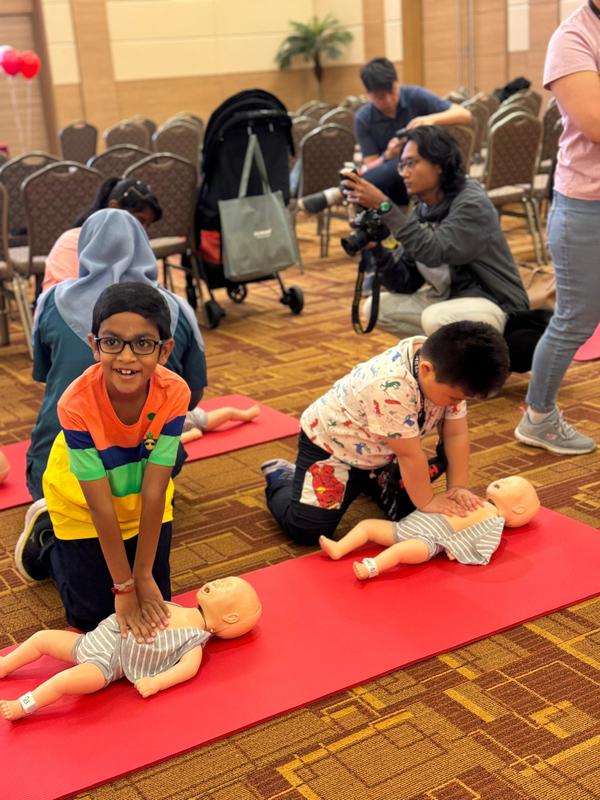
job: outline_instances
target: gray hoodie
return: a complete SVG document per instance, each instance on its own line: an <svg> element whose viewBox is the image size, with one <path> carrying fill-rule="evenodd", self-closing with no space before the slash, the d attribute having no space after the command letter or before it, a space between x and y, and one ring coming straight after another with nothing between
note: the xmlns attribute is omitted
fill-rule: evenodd
<svg viewBox="0 0 600 800"><path fill-rule="evenodd" d="M502 232L496 210L480 184L469 177L462 190L451 200L430 209L423 202L406 214L396 205L382 218L401 246L389 256L387 268L382 272L382 284L391 292L414 293L427 281L435 287L444 287L443 293L439 293L440 299L452 299L458 297L488 297L508 314L529 309L528 299L507 242ZM440 269L440 280L435 280L435 272Z"/></svg>

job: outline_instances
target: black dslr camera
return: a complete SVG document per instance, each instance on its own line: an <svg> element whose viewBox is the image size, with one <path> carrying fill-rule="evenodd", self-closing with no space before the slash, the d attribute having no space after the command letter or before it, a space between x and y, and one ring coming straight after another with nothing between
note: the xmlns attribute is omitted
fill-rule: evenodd
<svg viewBox="0 0 600 800"><path fill-rule="evenodd" d="M358 206L356 216L349 222L354 231L350 235L341 239L342 246L347 254L352 257L358 254L371 242L378 243L390 237L390 231L382 220L380 210L365 208ZM352 164L345 164L344 168L339 172L342 179L350 172L357 173L356 167ZM341 189L344 193L348 191L342 184Z"/></svg>
<svg viewBox="0 0 600 800"><path fill-rule="evenodd" d="M341 239L341 244L346 253L352 257L361 252L370 242L379 243L391 237L390 230L384 222L381 213L378 209L364 208L360 208L356 216L350 223L354 231L347 236Z"/></svg>

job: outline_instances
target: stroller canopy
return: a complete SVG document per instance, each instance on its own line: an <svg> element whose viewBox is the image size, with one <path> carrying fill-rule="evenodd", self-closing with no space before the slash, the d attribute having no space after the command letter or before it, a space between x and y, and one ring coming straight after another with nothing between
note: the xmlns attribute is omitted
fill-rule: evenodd
<svg viewBox="0 0 600 800"><path fill-rule="evenodd" d="M218 229L218 201L237 197L245 153L250 133L256 133L261 146L272 191L281 190L286 204L289 200L289 175L288 156L294 151L291 133L291 120L284 105L277 97L263 90L253 89L240 92L223 102L212 114L207 125L203 147L202 167L203 179L199 200L200 227L207 229ZM262 194L262 185L255 166L249 180L248 195Z"/></svg>

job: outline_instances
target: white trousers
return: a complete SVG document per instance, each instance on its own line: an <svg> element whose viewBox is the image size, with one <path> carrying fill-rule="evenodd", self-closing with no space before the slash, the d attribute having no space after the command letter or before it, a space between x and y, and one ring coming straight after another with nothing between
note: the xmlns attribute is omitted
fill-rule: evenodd
<svg viewBox="0 0 600 800"><path fill-rule="evenodd" d="M502 334L508 317L496 303L486 298L478 297L467 297L441 301L430 297L428 292L418 292L408 294L381 292L377 326L395 334L400 338L421 334L430 335L443 325L464 320L485 322L491 325ZM371 297L363 305L363 316L369 317L371 305Z"/></svg>

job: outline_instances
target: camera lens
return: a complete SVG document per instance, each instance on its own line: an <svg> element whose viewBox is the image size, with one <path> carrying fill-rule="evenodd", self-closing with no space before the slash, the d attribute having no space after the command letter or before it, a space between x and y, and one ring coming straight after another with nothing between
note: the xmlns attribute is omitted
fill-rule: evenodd
<svg viewBox="0 0 600 800"><path fill-rule="evenodd" d="M341 239L341 244L345 252L352 257L358 254L370 241L368 234L362 230L358 230Z"/></svg>

